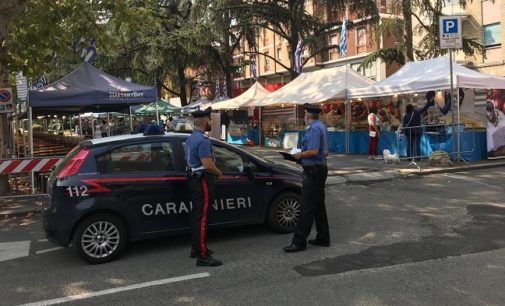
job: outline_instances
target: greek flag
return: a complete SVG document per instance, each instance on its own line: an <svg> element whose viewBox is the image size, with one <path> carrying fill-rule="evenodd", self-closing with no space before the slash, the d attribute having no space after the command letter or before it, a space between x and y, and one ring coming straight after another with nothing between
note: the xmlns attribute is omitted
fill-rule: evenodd
<svg viewBox="0 0 505 306"><path fill-rule="evenodd" d="M340 45L340 54L341 56L345 56L346 55L347 47L347 32L346 25L347 21L346 17L344 17L341 30Z"/></svg>
<svg viewBox="0 0 505 306"><path fill-rule="evenodd" d="M225 76L223 83L223 96L224 98L228 98L227 93L227 85L226 78Z"/></svg>
<svg viewBox="0 0 505 306"><path fill-rule="evenodd" d="M83 61L91 64L95 61L97 56L96 43L94 39L91 39L90 41L90 45L87 49L83 49L82 57Z"/></svg>
<svg viewBox="0 0 505 306"><path fill-rule="evenodd" d="M215 92L215 96L214 100L217 100L221 98L219 83L219 80L217 80L216 83Z"/></svg>
<svg viewBox="0 0 505 306"><path fill-rule="evenodd" d="M253 77L256 81L258 78L257 74L256 59L256 55L254 55L251 59L251 68Z"/></svg>
<svg viewBox="0 0 505 306"><path fill-rule="evenodd" d="M300 73L301 73L301 58L303 46L301 40L299 40L295 51L295 66L294 68L295 72Z"/></svg>

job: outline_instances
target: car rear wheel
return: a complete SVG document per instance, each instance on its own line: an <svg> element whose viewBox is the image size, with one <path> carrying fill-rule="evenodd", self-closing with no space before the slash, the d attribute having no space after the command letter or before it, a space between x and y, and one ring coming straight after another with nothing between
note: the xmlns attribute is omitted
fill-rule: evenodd
<svg viewBox="0 0 505 306"><path fill-rule="evenodd" d="M78 255L85 261L95 264L105 263L114 259L122 253L127 243L127 232L123 221L117 216L110 214L95 214L84 219L77 227L73 238L73 245Z"/></svg>
<svg viewBox="0 0 505 306"><path fill-rule="evenodd" d="M301 208L301 197L297 193L291 192L284 192L275 198L270 206L267 218L267 222L270 227L274 230L278 232L286 233L294 231L295 228L298 223L300 218Z"/></svg>

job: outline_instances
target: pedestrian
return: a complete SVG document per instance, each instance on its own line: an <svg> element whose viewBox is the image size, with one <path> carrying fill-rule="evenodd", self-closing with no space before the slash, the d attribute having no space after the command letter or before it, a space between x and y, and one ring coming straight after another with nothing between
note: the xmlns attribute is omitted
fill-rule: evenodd
<svg viewBox="0 0 505 306"><path fill-rule="evenodd" d="M211 109L210 107L205 110L198 110L191 113L194 119L194 129L190 137L186 140L185 147L185 151L186 161L190 178L189 183L192 203L191 224L191 240L192 248L190 254L191 258L196 258L196 266L217 266L222 265L221 261L214 259L211 255L213 252L207 248L207 237L208 215L211 206L214 182L223 174L215 165L211 141L205 132L211 130Z"/></svg>
<svg viewBox="0 0 505 306"><path fill-rule="evenodd" d="M420 160L421 152L420 146L423 130L421 124L421 115L428 110L430 106L434 105L434 100L435 92L431 91L426 94L427 102L423 108L416 110L412 104L408 104L406 108L406 112L403 117L402 126L403 126L402 131L407 139L407 157L409 157L416 160Z"/></svg>
<svg viewBox="0 0 505 306"><path fill-rule="evenodd" d="M328 142L326 126L319 119L319 114L322 110L317 106L305 103L305 121L308 126L305 134L302 140L301 152L294 154L294 158L302 163L303 171L303 182L301 194L301 213L300 220L295 229L291 245L284 247L284 251L288 253L302 251L306 249L307 240L312 228L313 221L315 220L317 233L315 239L308 240L309 244L328 247L330 244L330 239L329 228L325 204L325 183L327 178L328 170L326 163L326 159L328 152Z"/></svg>
<svg viewBox="0 0 505 306"><path fill-rule="evenodd" d="M381 120L377 114L377 109L374 107L372 107L368 116L369 136L369 159L378 159L378 151L377 151L379 140L380 131L380 127L382 123Z"/></svg>
<svg viewBox="0 0 505 306"><path fill-rule="evenodd" d="M173 119L170 115L166 122L166 131L169 132L174 131L173 120Z"/></svg>
<svg viewBox="0 0 505 306"><path fill-rule="evenodd" d="M101 126L100 124L100 128L101 136L102 138L107 137L107 127L106 122L107 121L103 120Z"/></svg>

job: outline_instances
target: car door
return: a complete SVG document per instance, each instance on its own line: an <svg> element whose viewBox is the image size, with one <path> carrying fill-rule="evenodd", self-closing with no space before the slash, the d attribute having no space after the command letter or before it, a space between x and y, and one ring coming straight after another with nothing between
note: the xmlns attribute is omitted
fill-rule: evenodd
<svg viewBox="0 0 505 306"><path fill-rule="evenodd" d="M232 148L216 142L213 146L216 166L221 170L223 174L216 182L214 192L213 210L209 217L210 224L217 223L230 223L256 220L259 218L263 196L258 191L258 183L255 177L256 165L248 158Z"/></svg>
<svg viewBox="0 0 505 306"><path fill-rule="evenodd" d="M187 178L184 172L177 171L174 155L174 146L179 143L167 140L157 140L132 144L117 146L99 157L98 162L101 174L102 185L111 190L107 200L112 201L126 211L134 222L136 234L141 235L147 235L167 231L174 231L189 228L189 213L191 209L188 193Z"/></svg>

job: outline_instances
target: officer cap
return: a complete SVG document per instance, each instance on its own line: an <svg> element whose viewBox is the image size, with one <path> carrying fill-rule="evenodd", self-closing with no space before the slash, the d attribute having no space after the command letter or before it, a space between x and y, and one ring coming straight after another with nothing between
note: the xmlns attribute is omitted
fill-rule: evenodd
<svg viewBox="0 0 505 306"><path fill-rule="evenodd" d="M306 112L311 113L317 114L321 112L322 111L320 107L316 105L308 104L310 103L306 103L302 105L305 108Z"/></svg>
<svg viewBox="0 0 505 306"><path fill-rule="evenodd" d="M195 118L209 116L209 118L212 111L212 108L210 107L206 108L208 109L202 110L197 110L192 112L191 115Z"/></svg>

